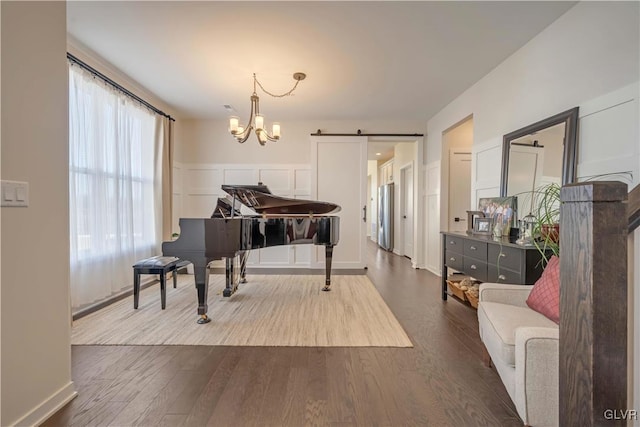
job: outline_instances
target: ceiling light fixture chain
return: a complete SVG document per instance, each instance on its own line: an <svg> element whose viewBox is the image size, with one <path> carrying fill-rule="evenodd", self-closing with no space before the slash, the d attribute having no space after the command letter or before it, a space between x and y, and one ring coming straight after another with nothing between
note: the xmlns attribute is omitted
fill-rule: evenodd
<svg viewBox="0 0 640 427"><path fill-rule="evenodd" d="M280 140L280 124L273 122L271 135L264 127L264 116L260 115L259 102L259 98L256 92L256 84L262 89L262 91L271 96L277 98L281 98L286 96L290 96L297 87L300 81L306 78L306 73L296 72L293 76L295 83L292 89L285 93L280 95L274 94L266 90L258 80L255 73L253 74L254 84L253 92L250 98L251 102L251 110L249 119L246 126L239 126L239 117L230 117L229 126L229 131L239 143L244 143L248 138L252 130L254 130L259 143L263 146L269 141L274 142Z"/></svg>
<svg viewBox="0 0 640 427"><path fill-rule="evenodd" d="M306 79L306 74L302 73L294 73L293 77L296 81L294 85L290 90L285 93L281 94L274 94L266 90L257 78L255 73L253 74L254 80L254 93L255 91L255 84L257 84L263 92L275 98L280 98L290 96L297 87L300 81Z"/></svg>

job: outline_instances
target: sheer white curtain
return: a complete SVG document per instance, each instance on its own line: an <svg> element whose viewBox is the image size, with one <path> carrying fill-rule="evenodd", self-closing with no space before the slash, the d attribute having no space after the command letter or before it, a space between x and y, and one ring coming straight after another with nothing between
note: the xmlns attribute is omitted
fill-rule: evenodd
<svg viewBox="0 0 640 427"><path fill-rule="evenodd" d="M163 139L157 134L163 130L156 126L156 114L105 83L77 65L69 65L69 134L70 174L71 292L73 308L98 301L132 285L132 265L136 260L157 255L162 231L161 167L158 171L158 145Z"/></svg>

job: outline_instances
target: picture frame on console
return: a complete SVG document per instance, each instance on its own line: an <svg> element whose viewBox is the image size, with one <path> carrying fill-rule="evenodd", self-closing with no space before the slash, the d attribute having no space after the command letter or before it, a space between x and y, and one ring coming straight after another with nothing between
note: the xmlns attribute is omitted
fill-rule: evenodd
<svg viewBox="0 0 640 427"><path fill-rule="evenodd" d="M494 218L490 217L475 217L474 220L473 229L472 233L480 235L491 235L493 231Z"/></svg>
<svg viewBox="0 0 640 427"><path fill-rule="evenodd" d="M517 228L517 198L512 196L508 197L480 198L478 202L478 210L483 212L484 216L493 219L492 227L499 225L502 234L509 235L511 228Z"/></svg>

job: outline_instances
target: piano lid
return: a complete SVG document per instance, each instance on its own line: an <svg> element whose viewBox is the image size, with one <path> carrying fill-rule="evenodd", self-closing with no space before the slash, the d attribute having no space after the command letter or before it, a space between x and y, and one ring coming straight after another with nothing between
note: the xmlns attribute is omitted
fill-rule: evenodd
<svg viewBox="0 0 640 427"><path fill-rule="evenodd" d="M324 215L341 211L340 206L329 202L313 201L287 198L273 195L270 191L267 186L260 184L258 185L223 185L222 190L226 192L232 197L239 201L259 214L270 215Z"/></svg>

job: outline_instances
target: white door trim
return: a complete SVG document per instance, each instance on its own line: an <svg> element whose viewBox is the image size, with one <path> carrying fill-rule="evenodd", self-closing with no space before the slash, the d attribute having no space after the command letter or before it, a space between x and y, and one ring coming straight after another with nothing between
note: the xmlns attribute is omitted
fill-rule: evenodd
<svg viewBox="0 0 640 427"><path fill-rule="evenodd" d="M416 251L416 211L416 193L415 189L416 185L415 179L414 160L406 163L400 167L400 215L403 216L403 209L405 205L405 191L407 171L409 169L411 170L412 184L412 192L411 196L412 200L412 210L411 214L412 228L412 238L413 240L411 257L410 258L415 265ZM401 217L400 240L399 248L402 248L400 252L401 255L406 255L406 243L405 239L406 231L405 233L406 222Z"/></svg>

